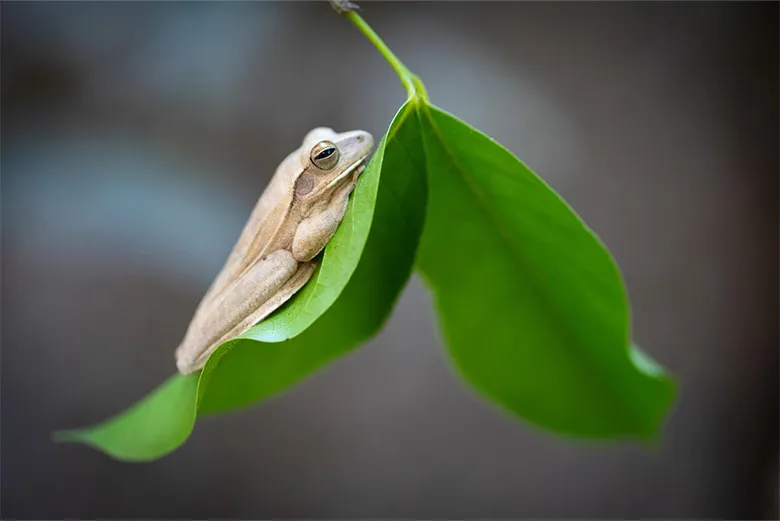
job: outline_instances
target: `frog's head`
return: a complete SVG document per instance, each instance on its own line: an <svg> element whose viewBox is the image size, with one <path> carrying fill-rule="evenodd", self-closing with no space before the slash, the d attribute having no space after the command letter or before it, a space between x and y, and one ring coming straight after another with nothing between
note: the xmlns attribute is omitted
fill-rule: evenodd
<svg viewBox="0 0 780 521"><path fill-rule="evenodd" d="M360 130L338 133L329 128L321 127L311 131L305 136L300 152L301 173L295 184L295 192L297 196L310 198L317 197L330 191L351 179L355 178L364 170L366 160L373 148L374 141L372 136L367 132Z"/></svg>

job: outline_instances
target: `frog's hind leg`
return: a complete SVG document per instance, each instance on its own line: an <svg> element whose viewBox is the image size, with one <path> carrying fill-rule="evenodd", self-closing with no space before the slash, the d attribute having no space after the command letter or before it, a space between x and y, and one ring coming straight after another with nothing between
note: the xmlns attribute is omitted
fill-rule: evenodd
<svg viewBox="0 0 780 521"><path fill-rule="evenodd" d="M228 340L244 333L267 317L286 302L306 284L315 270L316 265L313 261L300 264L295 274L268 300L252 313L239 323L231 330L221 337L215 344L216 346Z"/></svg>
<svg viewBox="0 0 780 521"><path fill-rule="evenodd" d="M185 375L201 369L210 355L222 342L243 333L272 312L286 301L307 282L314 270L313 263L301 263L295 260L290 252L285 250L278 250L259 260L234 281L222 297L197 311L182 343L176 351L177 368Z"/></svg>

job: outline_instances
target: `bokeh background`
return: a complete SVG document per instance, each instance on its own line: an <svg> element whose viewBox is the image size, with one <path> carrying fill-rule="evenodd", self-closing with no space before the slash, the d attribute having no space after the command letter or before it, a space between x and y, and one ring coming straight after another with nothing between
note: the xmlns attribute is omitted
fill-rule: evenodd
<svg viewBox="0 0 780 521"><path fill-rule="evenodd" d="M360 33L323 3L90 3L4 2L2 16L2 518L538 517L547 518L776 518L778 485L778 3L363 3L365 17L405 62L422 77L434 102L490 134L528 163L566 198L607 243L621 265L632 297L636 340L681 380L681 396L656 451L629 445L580 443L553 437L496 411L469 392L452 374L440 344L428 294L414 277L382 333L368 345L274 400L244 411L201 421L184 448L153 464L121 464L82 446L52 444L53 429L87 425L120 411L173 373L173 353L197 303L222 263L274 168L310 128L321 125L382 133L405 96L390 67Z"/></svg>

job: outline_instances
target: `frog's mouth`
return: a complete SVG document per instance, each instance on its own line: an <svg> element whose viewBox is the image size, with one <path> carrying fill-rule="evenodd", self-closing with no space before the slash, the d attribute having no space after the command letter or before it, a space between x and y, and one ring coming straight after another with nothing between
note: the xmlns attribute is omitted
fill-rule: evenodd
<svg viewBox="0 0 780 521"><path fill-rule="evenodd" d="M350 165L339 175L335 178L331 180L328 184L323 187L323 191L331 188L343 180L354 173L358 176L364 170L366 166L366 162L367 158L365 157L354 162Z"/></svg>

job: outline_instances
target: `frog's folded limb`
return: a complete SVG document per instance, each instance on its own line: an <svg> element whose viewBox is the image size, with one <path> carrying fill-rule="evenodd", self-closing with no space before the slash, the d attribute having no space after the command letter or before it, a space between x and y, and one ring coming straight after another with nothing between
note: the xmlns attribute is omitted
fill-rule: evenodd
<svg viewBox="0 0 780 521"><path fill-rule="evenodd" d="M198 310L182 343L176 351L177 367L184 374L192 373L202 368L209 356L222 342L245 332L255 324L263 319L287 300L306 283L314 269L313 263L299 263L288 250L277 250L257 261L236 279L222 296L205 308Z"/></svg>
<svg viewBox="0 0 780 521"><path fill-rule="evenodd" d="M334 200L324 210L301 221L295 233L292 246L292 252L296 260L303 262L309 261L322 251L335 233L345 213L350 192L354 189L355 183L351 182L334 195Z"/></svg>

